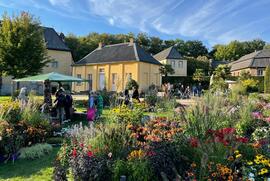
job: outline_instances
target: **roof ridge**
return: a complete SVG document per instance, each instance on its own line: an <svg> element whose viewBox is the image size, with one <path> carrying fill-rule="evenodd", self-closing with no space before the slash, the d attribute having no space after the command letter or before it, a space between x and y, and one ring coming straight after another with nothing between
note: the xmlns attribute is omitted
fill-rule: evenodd
<svg viewBox="0 0 270 181"><path fill-rule="evenodd" d="M123 42L125 43L120 43L108 45L106 45L102 48L107 47L118 46L119 45L132 44L129 42ZM134 44L135 44L135 43L134 42Z"/></svg>
<svg viewBox="0 0 270 181"><path fill-rule="evenodd" d="M137 44L135 43L133 43L133 47L135 56L137 61L140 61L137 49Z"/></svg>

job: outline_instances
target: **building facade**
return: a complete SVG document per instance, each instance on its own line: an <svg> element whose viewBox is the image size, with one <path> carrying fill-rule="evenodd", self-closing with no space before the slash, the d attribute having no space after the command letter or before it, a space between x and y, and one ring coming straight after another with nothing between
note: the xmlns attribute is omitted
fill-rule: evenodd
<svg viewBox="0 0 270 181"><path fill-rule="evenodd" d="M44 28L44 37L46 45L48 57L50 58L51 62L50 62L44 67L42 72L40 73L46 73L55 72L67 75L71 75L72 74L72 70L71 65L73 64L73 60L72 55L70 50L66 45L64 41L64 36L62 35L58 35L58 34L53 28L45 27ZM2 77L0 82L1 86L0 93L2 95L9 95L11 94L12 86L12 77L8 76L4 77ZM26 86L39 92L43 89L42 84L21 83L21 86Z"/></svg>
<svg viewBox="0 0 270 181"><path fill-rule="evenodd" d="M161 64L149 54L146 52L131 39L129 43L123 43L112 45L103 46L99 43L99 47L79 61L73 65L73 76L87 80L86 82L73 84L73 90L77 92L93 90L92 91L102 90L105 88L109 91L115 91L119 92L125 90L126 84L130 79L134 79L139 85L139 90L145 90L149 88L149 86L153 84L157 86L161 86L161 77L159 71Z"/></svg>
<svg viewBox="0 0 270 181"><path fill-rule="evenodd" d="M176 72L173 74L168 76L179 76L184 77L182 76L187 76L187 60L184 60L177 50L176 49L176 48L172 46L162 51L154 56L154 58L158 60L160 63L165 64L170 64L174 70Z"/></svg>
<svg viewBox="0 0 270 181"><path fill-rule="evenodd" d="M270 50L268 49L263 49L265 50L256 51L252 53L246 55L242 57L238 60L230 63L229 66L231 66L231 75L234 76L240 76L241 72L244 71L248 72L253 76L264 76L266 66L270 66Z"/></svg>

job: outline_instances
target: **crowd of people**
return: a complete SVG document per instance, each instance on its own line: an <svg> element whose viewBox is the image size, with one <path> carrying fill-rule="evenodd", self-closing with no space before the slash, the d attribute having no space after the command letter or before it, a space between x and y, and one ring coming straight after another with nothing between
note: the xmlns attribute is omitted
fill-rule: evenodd
<svg viewBox="0 0 270 181"><path fill-rule="evenodd" d="M73 99L71 94L70 91L65 91L65 89L61 87L61 88L57 90L55 94L56 98L54 102L55 103L55 107L57 111L57 116L60 122L60 124L62 124L71 120L71 114L73 102Z"/></svg>
<svg viewBox="0 0 270 181"><path fill-rule="evenodd" d="M182 99L186 98L190 98L192 96L196 96L200 97L202 93L202 86L200 82L197 86L195 83L192 87L192 91L189 85L186 86L182 84L181 83L177 84L164 83L162 86L165 94L165 97L177 97Z"/></svg>

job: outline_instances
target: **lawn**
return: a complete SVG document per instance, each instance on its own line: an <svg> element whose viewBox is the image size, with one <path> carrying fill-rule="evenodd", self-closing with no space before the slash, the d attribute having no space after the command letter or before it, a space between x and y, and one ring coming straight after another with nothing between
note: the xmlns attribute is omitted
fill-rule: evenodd
<svg viewBox="0 0 270 181"><path fill-rule="evenodd" d="M23 181L21 180L28 181L43 181L52 180L53 166L53 162L56 157L59 148L53 148L53 152L48 155L39 159L33 160L21 160L15 161L15 163L10 162L6 164L0 164L0 180L19 181Z"/></svg>

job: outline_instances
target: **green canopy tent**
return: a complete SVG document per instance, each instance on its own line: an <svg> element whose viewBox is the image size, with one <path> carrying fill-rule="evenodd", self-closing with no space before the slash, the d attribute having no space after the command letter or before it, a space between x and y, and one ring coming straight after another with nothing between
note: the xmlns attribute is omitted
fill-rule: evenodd
<svg viewBox="0 0 270 181"><path fill-rule="evenodd" d="M61 82L83 82L84 80L79 78L62 74L54 72L50 72L52 73L43 74L17 79L14 80L14 82L43 82L44 84L44 103L46 103L49 105L53 104L52 103L51 96L51 87L50 83L52 82L56 82L60 84L58 85L61 85Z"/></svg>
<svg viewBox="0 0 270 181"><path fill-rule="evenodd" d="M76 77L75 77L62 74L56 73L57 72L52 72L50 73L37 75L14 80L16 82L43 82L47 81L54 82L81 82L84 80Z"/></svg>

